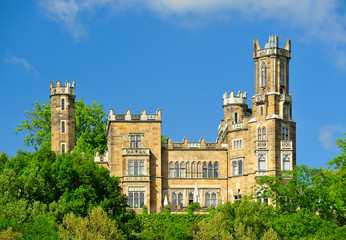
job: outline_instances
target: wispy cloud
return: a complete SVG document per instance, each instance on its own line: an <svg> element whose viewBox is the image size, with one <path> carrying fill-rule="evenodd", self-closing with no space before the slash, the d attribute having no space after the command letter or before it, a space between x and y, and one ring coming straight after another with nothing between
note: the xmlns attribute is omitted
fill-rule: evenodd
<svg viewBox="0 0 346 240"><path fill-rule="evenodd" d="M99 10L109 10L113 13L117 13L120 10L129 10L143 8L149 9L158 16L164 19L176 19L183 24L201 25L201 22L211 19L228 19L232 21L241 16L247 21L272 20L294 27L304 32L306 36L312 36L324 42L338 45L335 52L342 51L346 44L346 19L345 8L341 0L259 0L180 0L41 0L39 4L43 12L48 18L61 24L74 38L79 38L85 34L87 30L83 24L82 20L87 15L91 16ZM339 55L341 61L346 61L346 51ZM346 71L346 66L343 67Z"/></svg>
<svg viewBox="0 0 346 240"><path fill-rule="evenodd" d="M337 150L336 143L336 139L343 136L344 133L346 129L342 126L339 124L334 124L336 125L331 124L323 127L322 127L319 133L318 141L322 144L323 148L329 151L335 151Z"/></svg>
<svg viewBox="0 0 346 240"><path fill-rule="evenodd" d="M21 66L26 70L36 75L40 75L36 69L35 68L35 67L30 64L26 59L17 57L15 56L11 56L4 59L7 64L17 64Z"/></svg>

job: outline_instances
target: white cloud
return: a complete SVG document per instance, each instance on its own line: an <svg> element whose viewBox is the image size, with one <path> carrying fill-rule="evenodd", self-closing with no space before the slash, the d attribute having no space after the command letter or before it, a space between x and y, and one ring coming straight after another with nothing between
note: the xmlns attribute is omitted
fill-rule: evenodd
<svg viewBox="0 0 346 240"><path fill-rule="evenodd" d="M345 128L338 124L332 125L334 124L332 124L322 127L319 133L318 141L322 144L323 148L330 151L335 151L337 150L336 143L336 139L342 137L345 131Z"/></svg>
<svg viewBox="0 0 346 240"><path fill-rule="evenodd" d="M311 36L326 43L334 44L335 54L346 45L346 19L345 8L342 4L342 0L41 0L39 5L46 16L52 20L62 24L65 29L70 32L73 37L79 38L85 34L86 30L82 21L83 16L89 16L100 10L110 10L113 14L121 10L129 10L141 8L148 8L162 18L167 19L172 18L177 19L183 24L189 25L193 24L201 25L201 22L211 18L237 20L237 16L242 16L243 20L255 22L261 20L271 20L280 22L284 25L292 26L304 32L306 36ZM344 53L339 60L346 61L346 57ZM346 71L346 66L343 67Z"/></svg>
<svg viewBox="0 0 346 240"><path fill-rule="evenodd" d="M15 56L11 56L4 59L7 64L16 64L20 65L26 70L27 70L36 75L40 75L39 74L35 68L35 67L30 64L26 59L17 57Z"/></svg>

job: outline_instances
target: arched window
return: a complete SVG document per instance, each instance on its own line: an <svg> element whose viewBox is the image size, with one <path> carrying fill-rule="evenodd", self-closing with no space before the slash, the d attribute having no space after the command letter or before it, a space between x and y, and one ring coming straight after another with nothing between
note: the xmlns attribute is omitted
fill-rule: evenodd
<svg viewBox="0 0 346 240"><path fill-rule="evenodd" d="M283 170L285 171L289 171L290 169L290 157L289 159L288 155L284 155L286 156L283 158Z"/></svg>
<svg viewBox="0 0 346 240"><path fill-rule="evenodd" d="M174 166L173 162L170 162L170 172L169 170L170 174L169 176L171 177L169 178L172 178L174 177Z"/></svg>
<svg viewBox="0 0 346 240"><path fill-rule="evenodd" d="M262 130L262 139L265 140L266 140L266 127L263 127Z"/></svg>
<svg viewBox="0 0 346 240"><path fill-rule="evenodd" d="M261 68L261 86L265 86L267 83L267 69L265 65L263 64Z"/></svg>
<svg viewBox="0 0 346 240"><path fill-rule="evenodd" d="M258 140L262 140L262 133L261 128L258 128Z"/></svg>
<svg viewBox="0 0 346 240"><path fill-rule="evenodd" d="M193 203L193 199L194 197L192 192L190 192L188 196L189 200L189 204Z"/></svg>
<svg viewBox="0 0 346 240"><path fill-rule="evenodd" d="M211 196L211 205L214 205L216 208L216 193L212 193Z"/></svg>
<svg viewBox="0 0 346 240"><path fill-rule="evenodd" d="M177 204L177 197L176 193L172 193L172 207L175 208L176 208Z"/></svg>
<svg viewBox="0 0 346 240"><path fill-rule="evenodd" d="M61 110L65 110L65 98L62 98L61 101Z"/></svg>
<svg viewBox="0 0 346 240"><path fill-rule="evenodd" d="M178 178L179 178L179 164L177 161L175 164L175 177Z"/></svg>
<svg viewBox="0 0 346 240"><path fill-rule="evenodd" d="M202 178L202 163L200 162L198 162L197 167L197 176L198 178Z"/></svg>
<svg viewBox="0 0 346 240"><path fill-rule="evenodd" d="M66 145L67 144L63 143L61 145L61 153L65 153L66 151Z"/></svg>
<svg viewBox="0 0 346 240"><path fill-rule="evenodd" d="M183 194L182 193L178 193L178 204L182 210L183 207Z"/></svg>
<svg viewBox="0 0 346 240"><path fill-rule="evenodd" d="M211 195L208 193L206 193L205 196L205 205L209 208L211 205Z"/></svg>
<svg viewBox="0 0 346 240"><path fill-rule="evenodd" d="M266 170L266 163L265 159L263 155L260 155L258 161L258 170Z"/></svg>
<svg viewBox="0 0 346 240"><path fill-rule="evenodd" d="M213 164L210 162L209 161L208 168L208 178L212 178L213 176Z"/></svg>
<svg viewBox="0 0 346 240"><path fill-rule="evenodd" d="M214 178L218 178L219 174L219 166L217 162L215 162L214 165Z"/></svg>
<svg viewBox="0 0 346 240"><path fill-rule="evenodd" d="M191 177L191 167L190 162L187 162L186 165L186 177L189 178Z"/></svg>
<svg viewBox="0 0 346 240"><path fill-rule="evenodd" d="M194 161L191 166L192 166L192 177L195 178L197 177L197 173L196 175L197 169L196 168L196 164Z"/></svg>
<svg viewBox="0 0 346 240"><path fill-rule="evenodd" d="M243 165L242 161L238 161L238 168L239 168L238 172L239 176L241 174L243 174Z"/></svg>
<svg viewBox="0 0 346 240"><path fill-rule="evenodd" d="M233 175L237 175L238 173L238 169L237 162L235 161L232 163L233 167Z"/></svg>
<svg viewBox="0 0 346 240"><path fill-rule="evenodd" d="M288 129L289 128L285 128L285 140L289 140Z"/></svg>
<svg viewBox="0 0 346 240"><path fill-rule="evenodd" d="M66 127L65 121L61 121L61 133L65 133L66 132L66 128L65 125Z"/></svg>
<svg viewBox="0 0 346 240"><path fill-rule="evenodd" d="M185 164L183 161L181 164L181 172L180 173L182 178L186 177L185 176Z"/></svg>
<svg viewBox="0 0 346 240"><path fill-rule="evenodd" d="M207 164L205 161L203 164L203 178L207 178Z"/></svg>

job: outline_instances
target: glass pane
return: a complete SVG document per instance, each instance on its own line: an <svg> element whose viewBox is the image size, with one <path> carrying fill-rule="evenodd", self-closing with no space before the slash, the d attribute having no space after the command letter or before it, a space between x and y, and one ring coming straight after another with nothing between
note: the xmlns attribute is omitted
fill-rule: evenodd
<svg viewBox="0 0 346 240"><path fill-rule="evenodd" d="M174 176L174 169L170 169L170 177L173 178Z"/></svg>
<svg viewBox="0 0 346 240"><path fill-rule="evenodd" d="M134 173L134 171L132 170L134 170L133 167L134 166L129 165L128 173L129 175L133 175Z"/></svg>
<svg viewBox="0 0 346 240"><path fill-rule="evenodd" d="M141 193L140 196L140 207L141 209L144 205L144 193Z"/></svg>
<svg viewBox="0 0 346 240"><path fill-rule="evenodd" d="M138 161L134 161L134 175L136 175L137 177L138 173Z"/></svg>
<svg viewBox="0 0 346 240"><path fill-rule="evenodd" d="M138 198L134 198L134 205L133 203L134 208L138 208L139 206L138 202Z"/></svg>
<svg viewBox="0 0 346 240"><path fill-rule="evenodd" d="M129 207L132 208L133 208L133 198L129 198Z"/></svg>
<svg viewBox="0 0 346 240"><path fill-rule="evenodd" d="M134 198L138 198L139 196L138 192L135 192L134 194Z"/></svg>
<svg viewBox="0 0 346 240"><path fill-rule="evenodd" d="M207 178L207 165L204 161L203 166L203 178Z"/></svg>
<svg viewBox="0 0 346 240"><path fill-rule="evenodd" d="M288 171L290 170L290 165L289 167L290 163L289 161L284 161L283 164L283 170Z"/></svg>
<svg viewBox="0 0 346 240"><path fill-rule="evenodd" d="M182 178L185 177L185 168L181 169L181 176Z"/></svg>
<svg viewBox="0 0 346 240"><path fill-rule="evenodd" d="M237 165L234 165L233 168L233 175L237 175L238 174L237 171Z"/></svg>
<svg viewBox="0 0 346 240"><path fill-rule="evenodd" d="M140 148L141 146L140 147L141 143L140 145L140 140L136 142L136 148Z"/></svg>
<svg viewBox="0 0 346 240"><path fill-rule="evenodd" d="M218 170L219 172L218 167L218 163L215 163L214 166L214 178L218 178Z"/></svg>
<svg viewBox="0 0 346 240"><path fill-rule="evenodd" d="M193 193L189 193L189 200L193 200Z"/></svg>
<svg viewBox="0 0 346 240"><path fill-rule="evenodd" d="M243 168L240 164L239 167L239 174L243 174Z"/></svg>
<svg viewBox="0 0 346 240"><path fill-rule="evenodd" d="M140 166L139 171L139 175L144 175L144 166Z"/></svg>
<svg viewBox="0 0 346 240"><path fill-rule="evenodd" d="M259 170L265 170L265 161L261 160L259 162Z"/></svg>

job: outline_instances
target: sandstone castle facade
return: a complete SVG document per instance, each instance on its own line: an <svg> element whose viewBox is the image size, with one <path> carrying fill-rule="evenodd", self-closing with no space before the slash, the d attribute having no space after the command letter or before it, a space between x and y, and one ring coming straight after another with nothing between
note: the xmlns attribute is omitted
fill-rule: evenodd
<svg viewBox="0 0 346 240"><path fill-rule="evenodd" d="M279 36L270 36L267 44L262 50L257 39L253 41L253 59L255 63L255 94L252 98L252 115L247 106L247 93L239 91L236 95L232 92L223 94L224 118L221 122L218 129L218 137L216 142L207 142L202 138L197 142L189 142L186 138L181 142L173 142L169 137L165 143L161 142L161 109L154 114L146 113L145 109L139 114L133 114L128 110L123 114L117 114L111 109L108 117L107 136L108 149L103 156L95 153L95 162L109 169L111 174L120 178L123 191L129 198L129 206L140 213L144 205L148 206L151 213L162 211L163 205L169 204L172 209L182 209L192 202L197 201L204 207L216 206L226 201L233 201L252 193L252 187L261 176L268 175L280 175L282 171L292 170L296 162L296 124L292 119L292 98L289 92L289 62L291 58L291 40L287 40L284 48L279 48ZM52 150L58 153L68 152L72 151L75 145L75 118L74 114L75 98L75 83L70 84L67 80L65 87L58 81L55 87L51 82L52 122Z"/></svg>

